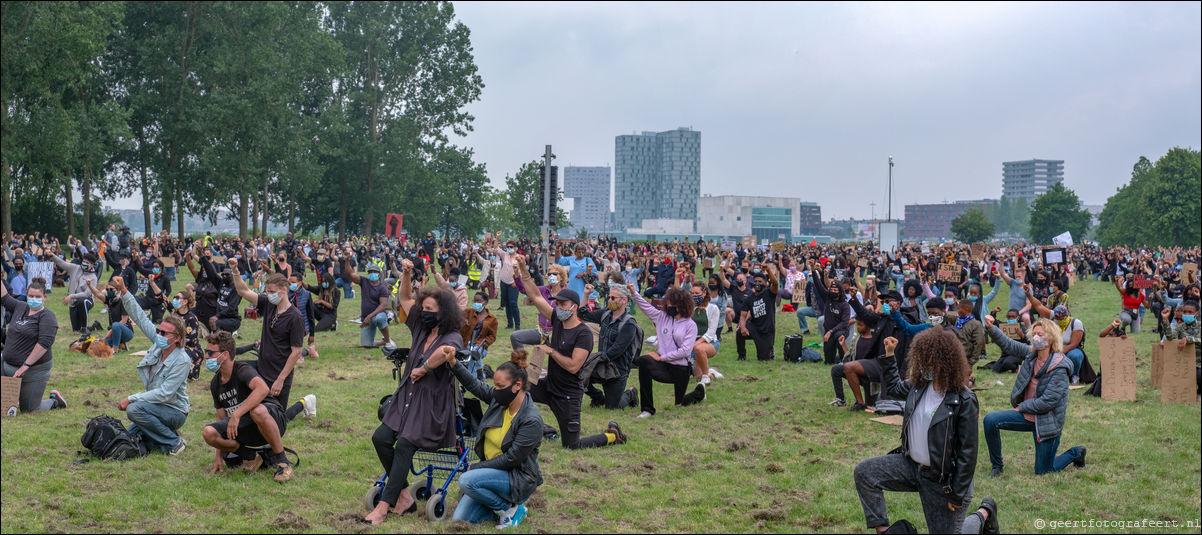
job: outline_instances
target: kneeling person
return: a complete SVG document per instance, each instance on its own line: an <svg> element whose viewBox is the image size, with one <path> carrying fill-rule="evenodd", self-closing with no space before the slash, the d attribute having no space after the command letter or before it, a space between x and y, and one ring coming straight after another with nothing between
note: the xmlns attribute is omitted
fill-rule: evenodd
<svg viewBox="0 0 1202 535"><path fill-rule="evenodd" d="M285 412L275 397L269 397L269 387L250 363L233 360L235 345L232 335L224 331L219 331L207 338L206 367L215 374L210 387L219 420L204 428L203 435L206 442L217 450L211 473L221 472L225 453L235 453L241 460L240 467L248 471L255 471L261 466L265 457L275 469L275 480L280 483L292 478L292 465L285 457L281 438L286 428ZM272 452L257 456L253 449L265 445L269 445Z"/></svg>

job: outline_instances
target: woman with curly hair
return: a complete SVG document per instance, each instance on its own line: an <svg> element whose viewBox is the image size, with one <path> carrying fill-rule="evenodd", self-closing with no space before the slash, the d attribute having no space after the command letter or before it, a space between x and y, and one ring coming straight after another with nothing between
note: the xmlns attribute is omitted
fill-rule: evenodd
<svg viewBox="0 0 1202 535"><path fill-rule="evenodd" d="M632 296L636 303L655 325L657 349L635 359L635 364L639 369L639 381L641 408L640 418L646 418L655 414L653 387L655 381L674 385L675 404L685 406L704 401L706 394L705 384L700 382L692 392L686 392L692 374L689 359L698 336L697 326L692 317L695 305L691 293L678 287L669 289L664 298L664 310L657 309L634 291L634 286L630 285Z"/></svg>
<svg viewBox="0 0 1202 535"><path fill-rule="evenodd" d="M511 348L516 349L522 349L527 345L537 345L544 342L544 336L553 330L552 318L542 315L540 311L538 318L538 329L515 330L510 336ZM565 266L557 264L552 264L548 267L546 279L547 285L535 287L544 300L548 302L554 301L554 296L568 286L568 272ZM520 293L528 293L524 279L520 274L514 277L514 283ZM533 300L528 298L526 304L533 304Z"/></svg>
<svg viewBox="0 0 1202 535"><path fill-rule="evenodd" d="M981 533L997 533L997 508L992 499L986 497L977 511L965 518L959 510L971 502L978 446L978 405L976 397L967 386L970 370L961 345L955 335L942 329L929 329L914 337L908 352L908 368L906 380L900 379L894 356L898 342L894 337L884 339L885 354L879 358L888 395L905 401L901 447L893 453L864 460L855 467L854 479L868 527L880 533L888 529L889 523L883 491L919 492L927 525L931 533Z"/></svg>

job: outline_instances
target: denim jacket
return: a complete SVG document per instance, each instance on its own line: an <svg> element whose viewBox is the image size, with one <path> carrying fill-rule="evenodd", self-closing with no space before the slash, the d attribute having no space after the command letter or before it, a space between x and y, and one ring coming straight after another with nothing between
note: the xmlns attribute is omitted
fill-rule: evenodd
<svg viewBox="0 0 1202 535"><path fill-rule="evenodd" d="M190 410L189 398L186 391L187 379L191 366L191 360L184 348L177 348L168 356L155 374L154 369L162 357L162 350L152 344L156 337L156 327L144 313L132 292L126 292L122 297L122 303L128 316L135 321L143 333L152 343L146 355L136 368L147 391L128 395L130 402L146 402L168 406L185 414Z"/></svg>

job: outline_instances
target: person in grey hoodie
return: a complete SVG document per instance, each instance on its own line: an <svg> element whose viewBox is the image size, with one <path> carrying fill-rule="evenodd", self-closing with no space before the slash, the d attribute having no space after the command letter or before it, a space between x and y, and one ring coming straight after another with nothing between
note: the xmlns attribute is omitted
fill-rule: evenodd
<svg viewBox="0 0 1202 535"><path fill-rule="evenodd" d="M88 314L93 305L93 295L88 285L89 280L94 286L97 280L97 258L95 254L89 252L83 256L80 265L66 261L60 256L52 256L52 260L58 268L66 272L68 279L68 294L63 300L63 304L69 306L69 315L73 332L87 333L88 329Z"/></svg>
<svg viewBox="0 0 1202 535"><path fill-rule="evenodd" d="M1013 410L993 411L984 418L983 426L992 466L990 477L999 477L1004 467L999 430L1032 431L1035 444L1034 470L1037 475L1059 471L1071 464L1084 468L1086 451L1085 446L1076 446L1056 456L1066 416L1072 362L1063 353L1063 342L1059 327L1050 319L1040 318L1033 323L1028 333L1031 342L1017 376L1011 395ZM996 327L992 316L986 316L987 328L997 344L1002 347L1003 354L1015 354L1024 350L1024 344L1008 338Z"/></svg>

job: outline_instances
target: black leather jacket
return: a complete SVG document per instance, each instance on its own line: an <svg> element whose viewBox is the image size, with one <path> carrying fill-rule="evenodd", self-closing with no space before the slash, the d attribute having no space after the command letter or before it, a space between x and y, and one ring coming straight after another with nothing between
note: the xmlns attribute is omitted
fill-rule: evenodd
<svg viewBox="0 0 1202 535"><path fill-rule="evenodd" d="M956 393L949 392L931 421L928 433L929 454L932 466L920 469L920 476L940 484L949 502L962 503L970 491L977 463L978 441L978 403L974 393L967 387ZM888 394L895 399L906 399L901 437L903 445L896 451L908 456L907 434L913 413L926 390L926 385L913 385L900 379L895 360L892 356L882 356L877 359L882 368L883 378Z"/></svg>
<svg viewBox="0 0 1202 535"><path fill-rule="evenodd" d="M483 415L475 448L477 456L480 460L470 468L491 468L508 471L510 483L509 503L521 503L528 499L543 481L538 462L539 449L543 436L543 420L531 397L527 395L522 407L513 418L501 444L501 454L491 459L484 460L484 430L501 426L505 408L493 401L493 387L478 379L459 362L453 369L455 376L465 388L488 406Z"/></svg>

